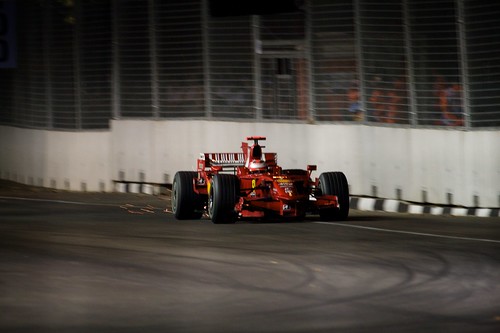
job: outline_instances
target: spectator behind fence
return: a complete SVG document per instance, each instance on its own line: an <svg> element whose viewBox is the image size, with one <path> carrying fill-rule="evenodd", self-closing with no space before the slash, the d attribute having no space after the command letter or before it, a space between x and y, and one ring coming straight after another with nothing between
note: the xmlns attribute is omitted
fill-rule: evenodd
<svg viewBox="0 0 500 333"><path fill-rule="evenodd" d="M406 103L406 94L405 81L401 78L397 78L394 82L391 90L387 93L388 100L387 111L387 116L385 120L388 123L401 123L404 121L403 116L403 109Z"/></svg>
<svg viewBox="0 0 500 333"><path fill-rule="evenodd" d="M463 114L462 95L462 89L460 85L456 83L449 85L442 85L438 91L439 101L439 107L441 112L440 117L440 125L451 126L464 126Z"/></svg>
<svg viewBox="0 0 500 333"><path fill-rule="evenodd" d="M374 78L374 87L369 98L369 112L368 119L371 121L386 123L390 124L403 123L407 120L405 116L406 115L407 93L405 80L401 77L396 78L391 85L391 84L384 82L378 76Z"/></svg>
<svg viewBox="0 0 500 333"><path fill-rule="evenodd" d="M347 92L347 95L349 103L349 107L348 111L351 116L351 120L358 121L362 121L363 119L363 112L361 106L359 89L359 85L357 80L356 80L354 81L353 81Z"/></svg>
<svg viewBox="0 0 500 333"><path fill-rule="evenodd" d="M385 92L383 88L383 83L381 78L377 76L374 79L374 87L371 93L369 98L370 106L370 110L368 120L372 121L383 122L386 116L386 99Z"/></svg>

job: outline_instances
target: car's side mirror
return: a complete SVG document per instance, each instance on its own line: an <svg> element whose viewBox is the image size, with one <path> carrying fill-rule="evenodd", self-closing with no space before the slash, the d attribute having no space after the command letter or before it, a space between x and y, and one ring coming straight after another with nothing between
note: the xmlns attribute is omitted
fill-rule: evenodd
<svg viewBox="0 0 500 333"><path fill-rule="evenodd" d="M317 170L317 166L315 165L307 165L307 171L313 171Z"/></svg>

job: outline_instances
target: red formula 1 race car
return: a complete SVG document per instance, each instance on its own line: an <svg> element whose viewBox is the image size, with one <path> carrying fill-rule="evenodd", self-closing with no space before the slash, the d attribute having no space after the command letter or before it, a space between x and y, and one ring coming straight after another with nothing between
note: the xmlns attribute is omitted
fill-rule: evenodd
<svg viewBox="0 0 500 333"><path fill-rule="evenodd" d="M242 153L202 153L197 162L197 171L178 171L174 178L172 188L172 209L176 219L199 219L207 212L213 223L233 223L240 218L260 218L277 217L301 219L308 213L318 213L323 220L346 220L349 213L349 192L347 179L342 172L325 172L312 181L311 174L316 169L316 165L308 165L306 170L298 169L283 170L277 163L277 153L264 153L259 142L265 140L265 137L253 136L246 139L254 142L251 146L246 142L242 143Z"/></svg>

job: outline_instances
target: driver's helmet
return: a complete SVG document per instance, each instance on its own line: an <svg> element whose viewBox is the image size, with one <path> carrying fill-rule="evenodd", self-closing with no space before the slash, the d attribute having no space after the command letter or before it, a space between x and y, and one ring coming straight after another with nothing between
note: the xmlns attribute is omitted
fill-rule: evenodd
<svg viewBox="0 0 500 333"><path fill-rule="evenodd" d="M266 171L267 167L266 163L262 160L252 160L249 165L249 170L253 172Z"/></svg>

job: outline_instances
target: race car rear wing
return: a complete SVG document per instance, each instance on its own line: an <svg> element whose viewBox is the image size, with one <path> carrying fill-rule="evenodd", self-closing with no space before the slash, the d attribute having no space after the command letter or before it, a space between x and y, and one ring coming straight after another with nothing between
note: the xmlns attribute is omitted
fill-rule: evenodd
<svg viewBox="0 0 500 333"><path fill-rule="evenodd" d="M203 159L205 162L205 167L218 166L227 167L231 167L244 166L245 162L244 155L243 153L204 153L200 154L200 159Z"/></svg>
<svg viewBox="0 0 500 333"><path fill-rule="evenodd" d="M241 167L245 165L245 157L243 153L201 153L198 162L198 170L204 170L205 168L220 167ZM264 160L268 166L273 166L277 164L277 153L263 153Z"/></svg>

